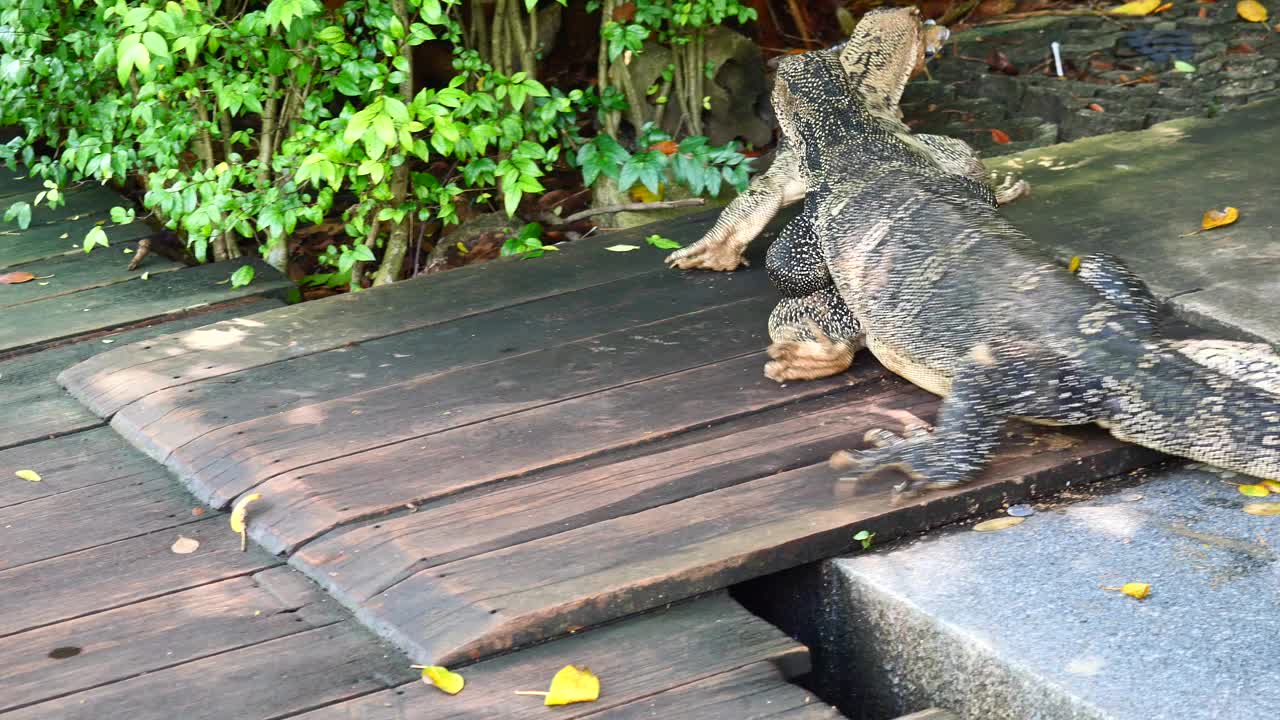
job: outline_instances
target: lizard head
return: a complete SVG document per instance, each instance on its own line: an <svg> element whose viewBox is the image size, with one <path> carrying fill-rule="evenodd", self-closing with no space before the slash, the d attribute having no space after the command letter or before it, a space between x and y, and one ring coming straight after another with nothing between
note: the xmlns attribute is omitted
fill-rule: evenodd
<svg viewBox="0 0 1280 720"><path fill-rule="evenodd" d="M908 80L922 69L926 60L939 51L949 36L949 31L943 26L923 21L917 7L891 7L875 9L865 14L856 26L850 38L839 50L840 63L865 99L869 110L878 115L897 117L897 109Z"/></svg>

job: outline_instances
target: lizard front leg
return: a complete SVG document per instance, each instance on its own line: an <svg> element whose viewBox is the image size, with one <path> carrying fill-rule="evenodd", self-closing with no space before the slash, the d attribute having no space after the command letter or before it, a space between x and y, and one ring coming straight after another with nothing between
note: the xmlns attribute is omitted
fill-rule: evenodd
<svg viewBox="0 0 1280 720"><path fill-rule="evenodd" d="M818 379L838 374L849 368L858 350L863 347L863 338L856 320L833 285L806 296L782 299L769 317L769 331L772 342L767 351L771 359L765 366L765 376L778 382Z"/></svg>
<svg viewBox="0 0 1280 720"><path fill-rule="evenodd" d="M769 348L770 361L765 366L765 376L779 382L816 379L837 374L848 368L861 344L858 324L834 285L808 214L802 214L788 224L770 247L766 259L766 268L772 282L783 298L770 315L769 330L773 342Z"/></svg>
<svg viewBox="0 0 1280 720"><path fill-rule="evenodd" d="M962 140L946 136L921 134L914 136L929 152L944 172L968 178L991 187L997 205L1005 205L1019 198L1030 194L1030 185L1024 180L1016 178L1011 174L1007 174L1001 184L992 186L988 177L988 172L975 149Z"/></svg>
<svg viewBox="0 0 1280 720"><path fill-rule="evenodd" d="M775 160L767 171L753 180L747 190L731 201L721 213L712 228L700 240L667 256L666 263L674 268L722 271L731 271L747 264L743 255L750 242L757 237L782 208L804 198L806 188L800 172L800 160L785 139L779 145Z"/></svg>

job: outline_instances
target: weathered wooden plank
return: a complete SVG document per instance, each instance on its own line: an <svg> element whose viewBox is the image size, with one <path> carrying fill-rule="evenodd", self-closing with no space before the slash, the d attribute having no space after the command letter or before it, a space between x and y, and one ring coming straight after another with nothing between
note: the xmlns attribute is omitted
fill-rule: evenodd
<svg viewBox="0 0 1280 720"><path fill-rule="evenodd" d="M6 668L0 680L0 713L150 673L338 622L345 616L313 584L287 568L275 568L251 577L234 578L24 633L0 645L0 667ZM297 590L285 596L275 590L283 582Z"/></svg>
<svg viewBox="0 0 1280 720"><path fill-rule="evenodd" d="M787 681L771 663L754 663L744 667L668 690L621 706L585 716L586 720L653 720L657 718L679 718L683 720L793 720L822 719L835 720L845 717L834 708L822 702L810 692Z"/></svg>
<svg viewBox="0 0 1280 720"><path fill-rule="evenodd" d="M173 528L173 537L182 532L181 526L199 520L191 511L197 502L159 466L152 463L148 471L0 509L0 526L6 549L0 557L0 571L113 542Z"/></svg>
<svg viewBox="0 0 1280 720"><path fill-rule="evenodd" d="M479 367L425 377L317 403L219 428L223 415L204 422L156 423L144 428L135 427L123 412L114 418L111 425L128 440L178 473L201 499L211 499L220 506L247 489L284 472L395 443L401 443L488 420L747 354L768 343L763 319L775 301L771 298L753 298L542 350L512 355Z"/></svg>
<svg viewBox="0 0 1280 720"><path fill-rule="evenodd" d="M273 552L289 551L334 527L468 489L652 441L684 431L836 391L853 381L845 376L780 388L762 375L763 353L752 355L496 419L308 467L273 478L259 486L265 497L251 532L257 540Z"/></svg>
<svg viewBox="0 0 1280 720"><path fill-rule="evenodd" d="M42 180L28 176L25 168L19 168L12 170L6 167L0 167L0 198L3 202L0 206L0 210L7 210L9 204L17 200L28 199L20 196L30 194L32 197L43 188Z"/></svg>
<svg viewBox="0 0 1280 720"><path fill-rule="evenodd" d="M5 309L6 322L0 326L0 352L13 351L75 336L86 332L116 327L175 314L195 308L243 297L281 294L292 285L261 260L244 259L199 266L175 273L164 273L144 281L134 281L80 292L66 298L49 298ZM224 282L236 268L246 264L255 266L258 279L248 286L234 289Z"/></svg>
<svg viewBox="0 0 1280 720"><path fill-rule="evenodd" d="M87 232L99 223L106 221L104 228L112 245L129 242L154 235L158 232L144 221L121 226L112 226L105 214L99 214L51 224L33 225L26 230L7 230L0 234L0 269L66 254L84 254L81 245Z"/></svg>
<svg viewBox="0 0 1280 720"><path fill-rule="evenodd" d="M1101 431L1073 430L1070 434L1047 431L1013 444L977 483L896 505L889 489L872 492L853 483L839 483L826 464L791 471L418 572L367 602L359 614L380 628L416 658L448 665L554 636L574 627L615 619L668 602L848 551L855 531L866 529L882 541L967 517L1028 496L1128 470L1156 457L1155 453L1117 442Z"/></svg>
<svg viewBox="0 0 1280 720"><path fill-rule="evenodd" d="M116 415L117 427L141 428L147 444L162 461L169 449L217 429L310 404L438 374L491 363L599 335L682 315L690 308L707 308L772 294L765 274L700 273L683 282L669 274L650 273L416 330L159 391L122 408ZM478 371L493 375L506 375L497 367ZM763 318L754 318L749 324L763 327ZM129 373L123 373L119 383L128 384Z"/></svg>
<svg viewBox="0 0 1280 720"><path fill-rule="evenodd" d="M4 398L6 412L0 412L0 448L8 448L101 425L104 421L91 413L61 388L56 381L57 374L71 365L117 346L169 332L197 327L234 317L240 317L280 306L282 301L274 298L242 298L148 326L95 333L92 337L57 347L0 361L0 397ZM0 489L0 507L4 504L4 491Z"/></svg>
<svg viewBox="0 0 1280 720"><path fill-rule="evenodd" d="M610 456L538 474L524 482L499 484L423 506L414 512L380 520L376 524L335 530L331 535L301 547L289 562L305 570L349 606L364 602L412 573L546 536L657 507L761 477L825 461L836 450L854 446L871 427L902 425L904 420L931 422L938 399L899 380L874 381L879 371L870 364L860 364L860 378L867 380L832 398L758 414L675 438L665 446L643 446L624 458Z"/></svg>
<svg viewBox="0 0 1280 720"><path fill-rule="evenodd" d="M108 482L167 476L166 472L143 454L130 446L109 428L103 427L67 436L0 451L0 509L22 503L45 499ZM43 477L41 482L15 482L14 473L23 469L35 470ZM22 414L22 410L6 405L5 412Z"/></svg>
<svg viewBox="0 0 1280 720"><path fill-rule="evenodd" d="M98 249L88 254L79 253L59 256L22 265L11 269L29 272L37 276L38 280L0 287L0 309L47 298L62 297L81 291L139 279L144 272L153 276L166 272L182 269L184 265L155 254L149 254L135 271L127 270L133 255L121 252L126 249L136 249L136 241Z"/></svg>
<svg viewBox="0 0 1280 720"><path fill-rule="evenodd" d="M308 720L348 719L373 720L517 720L546 717L549 711L539 697L515 696L513 690L545 690L552 676L567 663L588 667L601 678L601 695L598 701L555 708L554 717L569 720L630 703L669 689L755 663L773 663L784 679L807 673L810 664L807 650L721 593L622 622L593 629L512 654L490 659L464 669L467 685L463 693L443 700L437 690L418 682L325 708L303 716Z"/></svg>
<svg viewBox="0 0 1280 720"><path fill-rule="evenodd" d="M225 516L216 516L183 526L180 534L200 540L201 546L196 554L177 555L169 549L179 533L173 531L161 532L113 543L0 572L0 637L72 619L206 584L256 572L279 564L278 560L254 548L245 553L240 552L238 536L228 530Z"/></svg>
<svg viewBox="0 0 1280 720"><path fill-rule="evenodd" d="M99 720L103 718L129 718L133 720L172 720L176 718L278 718L376 691L409 679L411 672L400 658L375 642L368 633L349 620L324 627L309 630L23 708L6 715L13 719Z"/></svg>
<svg viewBox="0 0 1280 720"><path fill-rule="evenodd" d="M347 294L285 308L256 317L257 326L235 328L234 343L223 348L215 365L192 361L184 356L194 351L188 338L180 334L141 346L135 345L67 370L60 381L98 415L108 416L130 402L161 389L407 331L645 273L671 273L661 265L661 253L642 242L649 229L641 228L609 234L609 238L577 241L534 262L502 260L397 283L354 295ZM668 235L693 239L714 221L718 210L684 217L665 227ZM627 241L644 247L637 253L607 253L605 246ZM132 381L124 388L111 381L118 373L128 371Z"/></svg>

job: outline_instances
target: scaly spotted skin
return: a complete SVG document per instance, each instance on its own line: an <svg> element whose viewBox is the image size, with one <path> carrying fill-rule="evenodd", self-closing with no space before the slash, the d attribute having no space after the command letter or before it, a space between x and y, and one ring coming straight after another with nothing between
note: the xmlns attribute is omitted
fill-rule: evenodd
<svg viewBox="0 0 1280 720"><path fill-rule="evenodd" d="M947 172L969 176L985 183L987 172L973 149L959 139L929 135L912 136L901 120L900 100L908 80L947 39L946 28L922 25L916 8L897 8L868 12L847 42L839 46L809 53L814 59L850 73L852 90L868 110L904 135L913 138L913 149ZM700 240L667 256L666 263L680 269L731 271L747 264L743 256L747 247L781 209L802 199L806 191L795 154L784 137L777 146L774 163L764 173L754 178L747 189L726 207L711 230ZM995 190L994 200L1004 204L1030 191L1025 181L1007 181ZM776 114L787 110L775 106Z"/></svg>
<svg viewBox="0 0 1280 720"><path fill-rule="evenodd" d="M779 118L806 180L805 211L841 299L860 328L860 341L889 369L943 399L935 432L915 435L869 451L851 462L858 476L892 467L909 476L900 489L956 485L973 479L988 463L1010 418L1047 424L1100 424L1120 439L1248 475L1280 478L1280 395L1192 361L1180 346L1155 336L1142 293L1103 267L1089 284L1042 252L995 210L989 188L973 179L923 168L901 137L855 100L847 73L802 54L780 62L774 104L791 109Z"/></svg>

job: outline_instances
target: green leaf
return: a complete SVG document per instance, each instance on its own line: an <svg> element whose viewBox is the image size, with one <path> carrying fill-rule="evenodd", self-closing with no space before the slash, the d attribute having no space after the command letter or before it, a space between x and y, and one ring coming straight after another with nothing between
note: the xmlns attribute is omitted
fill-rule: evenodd
<svg viewBox="0 0 1280 720"><path fill-rule="evenodd" d="M371 125L374 132L384 145L389 146L396 144L397 140L397 136L394 124L392 118L386 115L378 115L373 118Z"/></svg>
<svg viewBox="0 0 1280 720"><path fill-rule="evenodd" d="M659 249L677 249L683 247L680 243L656 234L652 234L645 239L647 243Z"/></svg>
<svg viewBox="0 0 1280 720"><path fill-rule="evenodd" d="M1196 66L1182 60L1174 60L1173 65L1174 69L1180 72L1187 73L1192 73L1196 72Z"/></svg>
<svg viewBox="0 0 1280 720"><path fill-rule="evenodd" d="M244 265L237 269L230 277L231 288L238 288L246 286L253 280L255 273L254 267L249 265Z"/></svg>
<svg viewBox="0 0 1280 720"><path fill-rule="evenodd" d="M345 38L345 34L341 27L335 25L331 25L316 33L315 38L319 41L332 44L340 41Z"/></svg>
<svg viewBox="0 0 1280 720"><path fill-rule="evenodd" d="M373 250L368 246L361 244L357 244L352 253L357 261L372 262L376 260Z"/></svg>
<svg viewBox="0 0 1280 720"><path fill-rule="evenodd" d="M25 230L29 227L32 213L32 207L27 201L16 201L6 211L3 217L5 222L16 219L20 229Z"/></svg>
<svg viewBox="0 0 1280 720"><path fill-rule="evenodd" d="M104 229L100 226L96 225L89 230L84 239L82 245L84 252L88 253L96 246L109 247L108 239Z"/></svg>

